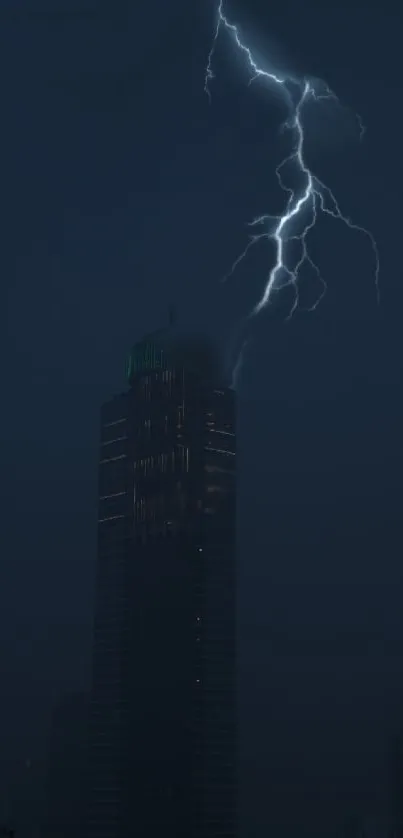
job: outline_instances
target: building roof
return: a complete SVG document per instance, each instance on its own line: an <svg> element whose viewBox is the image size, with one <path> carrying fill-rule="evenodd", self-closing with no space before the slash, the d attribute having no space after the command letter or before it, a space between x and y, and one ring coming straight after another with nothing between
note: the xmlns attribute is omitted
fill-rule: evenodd
<svg viewBox="0 0 403 838"><path fill-rule="evenodd" d="M135 375L142 372L163 369L173 366L188 369L215 383L222 383L222 374L219 353L213 342L203 335L198 335L181 332L172 327L146 335L141 341L134 345L129 355L127 366L127 377L130 384Z"/></svg>

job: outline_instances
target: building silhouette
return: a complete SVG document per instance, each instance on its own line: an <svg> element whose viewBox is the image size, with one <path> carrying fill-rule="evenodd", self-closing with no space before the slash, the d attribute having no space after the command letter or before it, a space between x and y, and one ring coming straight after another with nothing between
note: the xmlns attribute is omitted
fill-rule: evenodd
<svg viewBox="0 0 403 838"><path fill-rule="evenodd" d="M358 815L351 815L347 820L344 830L344 838L366 838L367 834L364 828L361 820Z"/></svg>
<svg viewBox="0 0 403 838"><path fill-rule="evenodd" d="M236 605L236 463L235 394L221 383L214 354L206 342L177 337L172 328L146 338L132 349L127 366L128 390L105 404L101 411L97 578L89 741L89 786L83 834L92 838L192 838L233 837L237 834Z"/></svg>
<svg viewBox="0 0 403 838"><path fill-rule="evenodd" d="M402 736L397 735L390 741L388 757L388 801L389 825L388 838L403 838L403 745Z"/></svg>
<svg viewBox="0 0 403 838"><path fill-rule="evenodd" d="M46 780L46 814L43 833L51 838L69 838L78 834L83 815L86 764L85 766L86 750L85 745L87 728L88 696L84 693L77 693L66 696L58 703L53 712L48 749L48 764Z"/></svg>

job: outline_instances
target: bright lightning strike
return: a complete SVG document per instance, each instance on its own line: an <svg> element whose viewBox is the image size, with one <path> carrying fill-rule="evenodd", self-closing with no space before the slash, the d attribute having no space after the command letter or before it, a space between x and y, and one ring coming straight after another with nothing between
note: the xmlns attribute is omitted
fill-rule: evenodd
<svg viewBox="0 0 403 838"><path fill-rule="evenodd" d="M349 228L366 236L372 247L375 263L375 285L377 298L379 302L379 256L376 241L368 230L354 223L342 213L333 192L313 174L306 164L304 154L304 134L303 115L304 107L309 99L319 102L324 99L338 100L330 89L318 90L314 83L306 79L298 79L267 71L258 66L249 47L243 43L237 26L229 21L224 11L224 0L219 0L217 23L207 63L205 79L205 91L211 100L210 86L215 76L212 67L214 55L221 30L226 31L233 39L238 49L244 54L250 73L250 84L257 79L262 79L281 88L290 110L290 116L285 125L293 137L293 151L277 166L276 173L281 189L289 195L284 213L278 216L267 214L253 220L249 226L257 231L250 235L249 243L233 264L226 278L230 277L252 248L264 239L275 243L275 263L268 275L262 296L251 313L256 314L269 304L274 293L287 286L292 286L294 293L294 301L289 314L290 318L299 306L299 281L302 268L308 264L317 275L322 291L309 310L315 310L327 289L318 267L309 255L307 238L321 213L343 222ZM293 167L302 186L294 190L285 185L282 175L285 166ZM290 259L290 249L286 246L291 242L297 243L301 251L297 261ZM361 139L365 129L357 115ZM299 92L295 103L293 92L296 88ZM295 231L298 224L302 231Z"/></svg>

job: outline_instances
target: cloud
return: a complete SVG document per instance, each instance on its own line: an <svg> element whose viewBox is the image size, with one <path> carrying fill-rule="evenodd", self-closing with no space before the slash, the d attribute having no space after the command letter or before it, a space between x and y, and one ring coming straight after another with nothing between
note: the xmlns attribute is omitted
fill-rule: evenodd
<svg viewBox="0 0 403 838"><path fill-rule="evenodd" d="M106 20L114 20L128 14L129 10L127 0L114 0L114 3L98 2L86 6L81 5L74 8L62 8L58 9L51 6L34 9L12 6L0 9L0 23L26 23L52 25L64 25L68 23L102 22Z"/></svg>

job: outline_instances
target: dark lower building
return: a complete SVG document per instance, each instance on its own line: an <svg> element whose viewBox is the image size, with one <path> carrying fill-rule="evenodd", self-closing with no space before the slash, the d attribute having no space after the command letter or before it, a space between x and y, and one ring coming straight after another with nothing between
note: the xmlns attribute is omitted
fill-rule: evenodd
<svg viewBox="0 0 403 838"><path fill-rule="evenodd" d="M46 795L47 800L44 833L51 838L70 838L79 834L84 812L84 801L86 770L86 739L88 727L88 697L84 692L66 696L59 702L53 714L49 743Z"/></svg>
<svg viewBox="0 0 403 838"><path fill-rule="evenodd" d="M236 467L235 394L217 384L212 356L201 343L172 341L169 335L155 335L134 348L128 365L129 390L103 406L101 414L97 586L92 693L90 713L90 784L84 834L96 838L231 838L237 834L236 593Z"/></svg>
<svg viewBox="0 0 403 838"><path fill-rule="evenodd" d="M5 814L1 820L1 827L21 838L42 838L45 806L46 804L44 791L45 779L45 768L43 756L37 753L36 758L31 760L29 756L22 758L18 754L14 759L9 757L7 761L8 765L9 780L8 787L4 788L1 802L5 807Z"/></svg>
<svg viewBox="0 0 403 838"><path fill-rule="evenodd" d="M389 825L388 838L403 838L403 741L402 736L396 736L390 743L388 758L388 798L387 802L389 817Z"/></svg>

